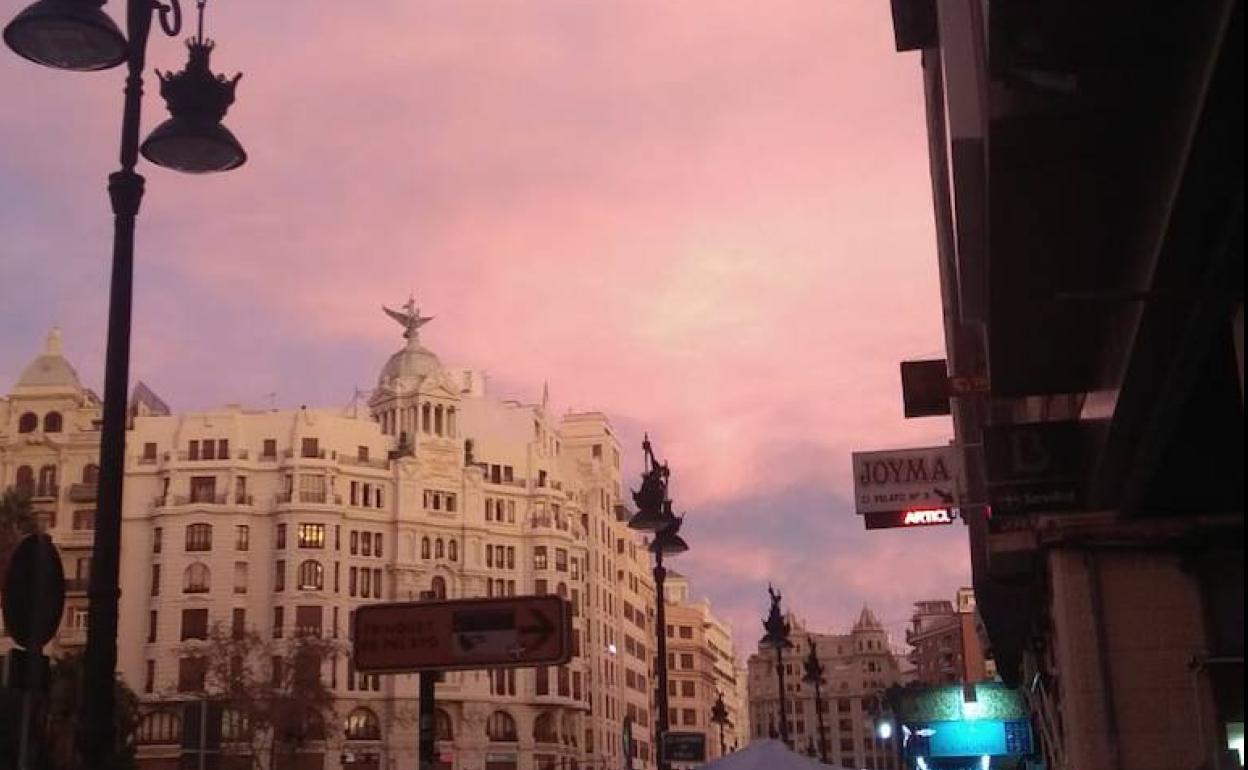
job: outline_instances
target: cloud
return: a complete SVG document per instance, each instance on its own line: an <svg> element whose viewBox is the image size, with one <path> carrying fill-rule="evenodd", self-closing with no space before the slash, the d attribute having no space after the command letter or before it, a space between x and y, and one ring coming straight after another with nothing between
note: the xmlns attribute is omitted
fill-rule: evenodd
<svg viewBox="0 0 1248 770"><path fill-rule="evenodd" d="M208 10L216 69L245 72L226 122L250 151L247 166L225 175L191 178L144 166L148 186L137 237L133 370L180 410L229 403L338 406L368 386L399 339L377 307L415 293L425 312L438 316L423 338L444 360L488 369L501 386L534 400L548 381L557 406L606 410L627 439L629 473L636 474L641 433L648 431L676 470L675 488L698 544L686 563L694 583L750 629L766 576L794 585L792 596L823 622L836 623L864 600L893 606L966 580L960 534L886 533L865 540L847 506L850 451L946 441L947 420L902 421L897 361L942 348L920 76L915 58L894 53L888 8L870 0L676 3L634 0L462 3L374 0L363 13L355 4L220 4ZM101 382L110 230L103 180L115 165L122 73L72 75L48 71L0 56L0 88L24 97L0 126L0 260L5 265L0 372L11 383L52 323L64 325L67 348L87 382ZM153 38L150 66L180 68L182 46ZM913 587L885 577L900 562L932 565ZM165 114L150 77L143 124L153 127Z"/></svg>

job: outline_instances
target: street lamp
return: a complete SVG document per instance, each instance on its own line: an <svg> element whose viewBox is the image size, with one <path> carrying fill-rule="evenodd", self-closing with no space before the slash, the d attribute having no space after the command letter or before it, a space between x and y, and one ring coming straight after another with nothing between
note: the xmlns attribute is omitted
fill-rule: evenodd
<svg viewBox="0 0 1248 770"><path fill-rule="evenodd" d="M664 585L666 574L662 558L683 553L690 548L678 533L684 518L674 516L668 493L670 470L667 464L658 462L655 457L647 435L642 444L645 455L645 468L641 488L632 494L638 510L627 523L631 529L654 533L649 549L655 556L654 576L656 591L656 705L658 711L655 728L656 754L659 770L669 770L664 743L669 724L667 653Z"/></svg>
<svg viewBox="0 0 1248 770"><path fill-rule="evenodd" d="M776 650L776 667L778 686L779 708L779 738L791 749L787 716L785 709L786 704L784 678L784 651L793 646L789 639L790 625L784 618L780 607L782 595L769 584L768 589L771 603L768 618L762 623L766 633L760 641L760 647Z"/></svg>
<svg viewBox="0 0 1248 770"><path fill-rule="evenodd" d="M711 722L719 726L720 750L720 757L725 756L727 752L725 734L725 727L731 724L728 714L727 708L721 692L717 692L717 698L711 709Z"/></svg>
<svg viewBox="0 0 1248 770"><path fill-rule="evenodd" d="M117 651L120 537L133 280L134 229L144 189L144 178L134 171L138 158L142 87L147 45L154 15L158 15L162 30L171 37L181 33L182 17L179 1L126 0L127 34L123 34L102 9L105 0L39 0L18 14L3 30L4 41L16 54L44 66L73 71L98 71L126 63L119 170L110 175L108 188L114 219L113 250L105 366L105 382L100 451L100 479L89 588L87 641L84 657L84 700L75 743L86 767L97 766L114 753L114 686ZM219 123L233 99L237 76L232 81L210 75L207 57L214 44L203 37L204 0L197 0L198 34L187 43L191 53L185 72L161 76L161 91L176 122L180 117L179 131L157 129L144 145L144 156L154 163L180 171L203 172L235 168L246 160L240 144Z"/></svg>
<svg viewBox="0 0 1248 770"><path fill-rule="evenodd" d="M827 756L824 719L824 707L821 690L825 668L818 658L816 646L813 637L808 637L809 652L804 664L804 673L802 681L813 685L815 693L815 705L818 729L818 741L820 761L827 764Z"/></svg>

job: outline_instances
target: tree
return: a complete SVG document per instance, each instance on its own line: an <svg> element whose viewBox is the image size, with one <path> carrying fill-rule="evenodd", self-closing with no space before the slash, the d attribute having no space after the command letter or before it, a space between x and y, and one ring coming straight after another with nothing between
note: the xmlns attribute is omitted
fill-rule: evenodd
<svg viewBox="0 0 1248 770"><path fill-rule="evenodd" d="M27 493L11 486L0 495L0 590L4 586L10 559L14 550L22 539L36 530L36 522Z"/></svg>
<svg viewBox="0 0 1248 770"><path fill-rule="evenodd" d="M34 766L38 770L73 770L75 766L74 738L82 701L83 658L80 653L75 652L52 660L48 692L37 699L34 726L32 731ZM116 725L115 752L111 757L97 760L91 770L135 770L135 734L138 722L138 698L119 677L115 681ZM17 719L0 719L0 770L16 768L19 723ZM0 713L18 715L22 708L22 693L10 690L0 690Z"/></svg>
<svg viewBox="0 0 1248 770"><path fill-rule="evenodd" d="M267 640L250 630L238 634L219 625L213 625L206 640L188 642L183 648L184 657L202 659L203 681L190 691L194 697L215 707L209 714L220 714L221 752L232 759L222 767L273 770L294 767L298 755L314 742L327 739L334 721L334 695L321 678L324 663L337 655L338 644L313 633L299 633L287 640ZM189 692L184 686L182 696Z"/></svg>

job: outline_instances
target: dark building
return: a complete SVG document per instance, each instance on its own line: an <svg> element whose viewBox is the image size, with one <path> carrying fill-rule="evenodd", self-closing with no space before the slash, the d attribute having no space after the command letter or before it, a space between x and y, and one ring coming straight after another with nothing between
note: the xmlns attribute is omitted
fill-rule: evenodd
<svg viewBox="0 0 1248 770"><path fill-rule="evenodd" d="M1238 0L1196 3L990 2L983 0L892 0L897 49L918 52L925 86L949 373L963 383L984 383L950 399L957 441L966 451L972 505L966 507L976 598L1000 675L1026 697L1050 767L1118 770L1239 767L1243 725L1243 461L1243 18Z"/></svg>

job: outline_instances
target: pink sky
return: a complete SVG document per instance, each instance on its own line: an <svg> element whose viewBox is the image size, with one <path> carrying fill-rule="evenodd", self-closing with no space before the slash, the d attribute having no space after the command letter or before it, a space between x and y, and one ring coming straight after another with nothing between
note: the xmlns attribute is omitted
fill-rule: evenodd
<svg viewBox="0 0 1248 770"><path fill-rule="evenodd" d="M610 413L629 444L634 479L643 430L672 465L677 509L688 511L691 553L675 564L739 629L742 650L755 642L769 578L780 584L792 609L819 627L844 628L866 601L889 623L904 620L914 599L948 596L969 578L963 529L865 533L849 506L851 450L943 443L951 434L946 420L903 421L896 365L900 359L938 356L942 343L918 61L893 51L888 5L874 0L740 2L511 2L211 3L207 23L218 71L245 73L227 121L251 154L246 167L217 177L184 177L151 167L139 235L133 370L180 410L231 402L345 405L401 341L377 304L402 302L413 289L423 310L438 317L423 338L444 360L487 369L498 395L536 401L546 380L556 408L597 408ZM0 89L12 95L0 124L0 255L6 287L0 307L0 386L8 387L53 323L64 326L67 351L89 383L100 383L110 230L103 179L114 168L122 73L72 74L42 70L7 53L0 57ZM182 67L181 44L156 37L148 60L162 70ZM165 117L150 79L145 126Z"/></svg>

